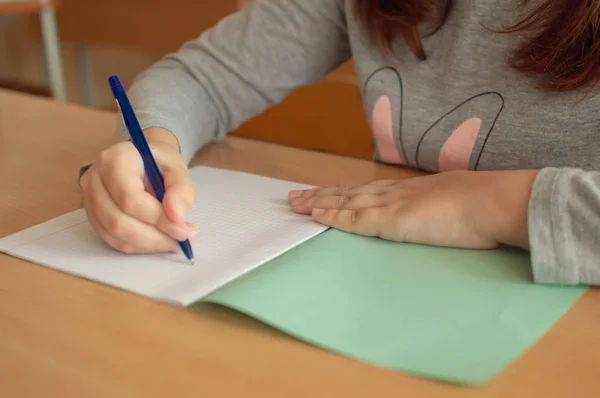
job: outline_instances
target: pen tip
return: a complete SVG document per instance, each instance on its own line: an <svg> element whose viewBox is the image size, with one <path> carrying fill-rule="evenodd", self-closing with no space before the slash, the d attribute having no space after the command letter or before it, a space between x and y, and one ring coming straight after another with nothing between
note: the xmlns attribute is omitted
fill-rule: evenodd
<svg viewBox="0 0 600 398"><path fill-rule="evenodd" d="M190 260L191 264L194 265L195 265L195 259L192 257Z"/></svg>

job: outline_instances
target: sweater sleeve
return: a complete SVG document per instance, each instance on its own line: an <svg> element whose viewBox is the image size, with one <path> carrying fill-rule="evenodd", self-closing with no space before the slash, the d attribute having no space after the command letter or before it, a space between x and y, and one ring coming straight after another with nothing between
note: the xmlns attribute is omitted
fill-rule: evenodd
<svg viewBox="0 0 600 398"><path fill-rule="evenodd" d="M541 283L571 285L575 284L592 285L600 285L600 171L588 171L572 168L545 168L540 171L534 182L529 204L528 216L530 251L535 281Z"/></svg>
<svg viewBox="0 0 600 398"><path fill-rule="evenodd" d="M142 128L159 127L169 130L177 137L184 160L188 163L200 148L213 141L218 140L247 120L261 113L271 106L280 102L295 89L318 81L351 57L347 33L343 0L253 0L237 12L226 17L213 27L203 32L200 37L184 44L177 52L169 54L138 76L127 92ZM117 142L129 138L122 121L118 117Z"/></svg>

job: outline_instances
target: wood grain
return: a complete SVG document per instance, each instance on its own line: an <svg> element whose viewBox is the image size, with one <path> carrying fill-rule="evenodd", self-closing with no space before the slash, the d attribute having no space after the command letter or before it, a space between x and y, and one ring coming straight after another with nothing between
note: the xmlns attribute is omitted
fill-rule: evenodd
<svg viewBox="0 0 600 398"><path fill-rule="evenodd" d="M208 305L180 309L0 254L0 395L8 397L279 397L495 397L591 397L597 395L600 360L600 297L598 290L590 291L531 349L487 386L465 387L441 383L379 368L338 356L293 339L231 311ZM79 165L94 158L98 152L112 141L115 114L0 91L0 237L81 207L75 176ZM362 181L377 178L407 178L413 172L360 160L295 149L238 138L229 138L223 143L209 146L195 158L194 163L245 171L319 185Z"/></svg>

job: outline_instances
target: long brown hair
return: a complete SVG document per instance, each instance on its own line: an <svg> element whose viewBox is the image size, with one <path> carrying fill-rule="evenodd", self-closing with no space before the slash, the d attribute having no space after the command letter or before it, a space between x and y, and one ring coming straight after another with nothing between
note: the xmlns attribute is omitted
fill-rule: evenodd
<svg viewBox="0 0 600 398"><path fill-rule="evenodd" d="M491 34L521 32L527 39L511 54L509 65L519 71L539 79L538 87L545 90L564 91L588 86L592 90L600 78L600 1L588 0L544 0L528 15L513 25L500 31L489 29ZM358 19L368 33L369 39L386 52L390 52L395 37L401 37L415 56L422 60L426 59L419 32L419 27L425 20L433 20L435 28L430 35L442 26L451 6L451 0L440 3L440 0L355 0L355 11ZM529 5L532 0L521 0L521 8Z"/></svg>

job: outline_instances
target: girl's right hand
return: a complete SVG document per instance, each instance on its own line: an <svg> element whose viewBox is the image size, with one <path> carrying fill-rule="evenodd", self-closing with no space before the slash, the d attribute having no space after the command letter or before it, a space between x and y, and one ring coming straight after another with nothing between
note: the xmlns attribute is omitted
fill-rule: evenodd
<svg viewBox="0 0 600 398"><path fill-rule="evenodd" d="M170 132L160 129L149 129L144 132L156 162L164 177L165 193L162 205L156 198L150 184L145 175L143 163L139 153L131 142L118 143L103 151L98 159L83 175L80 180L85 211L91 224L103 240L114 249L127 253L176 252L180 251L177 241L196 238L197 232L196 227L184 221L184 217L195 202L195 189L189 178L188 169L178 150L176 138Z"/></svg>

